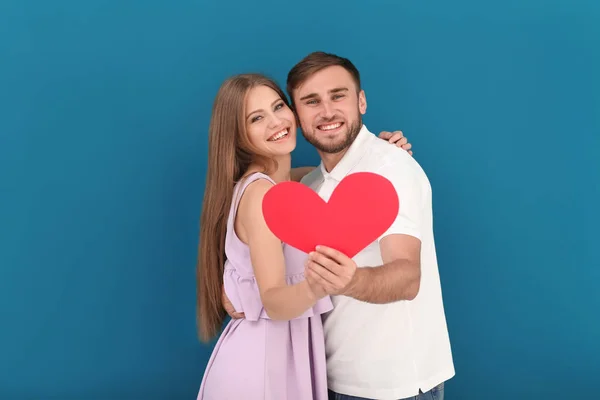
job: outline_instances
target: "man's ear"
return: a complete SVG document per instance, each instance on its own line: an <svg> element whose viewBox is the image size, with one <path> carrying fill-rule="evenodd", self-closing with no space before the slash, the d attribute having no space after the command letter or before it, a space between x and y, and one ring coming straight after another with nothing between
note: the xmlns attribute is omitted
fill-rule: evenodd
<svg viewBox="0 0 600 400"><path fill-rule="evenodd" d="M360 113L363 115L366 113L367 108L367 104L365 92L364 90L360 90L358 98L359 108Z"/></svg>

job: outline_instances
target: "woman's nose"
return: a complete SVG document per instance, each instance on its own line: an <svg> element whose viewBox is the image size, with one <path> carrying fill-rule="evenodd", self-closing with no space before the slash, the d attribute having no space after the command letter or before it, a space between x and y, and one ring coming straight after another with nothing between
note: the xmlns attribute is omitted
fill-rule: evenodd
<svg viewBox="0 0 600 400"><path fill-rule="evenodd" d="M270 122L269 126L272 128L278 127L282 123L282 119L281 119L275 115L273 115L270 120Z"/></svg>

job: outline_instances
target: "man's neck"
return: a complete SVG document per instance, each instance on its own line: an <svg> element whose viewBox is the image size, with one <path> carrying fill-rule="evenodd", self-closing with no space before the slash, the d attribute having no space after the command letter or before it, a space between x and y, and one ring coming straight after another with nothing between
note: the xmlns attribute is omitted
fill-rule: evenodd
<svg viewBox="0 0 600 400"><path fill-rule="evenodd" d="M365 125L360 120L360 128L358 132L352 141L349 146L337 153L327 153L320 150L317 150L320 156L323 166L327 173L331 173L347 153L357 139L363 129L366 129Z"/></svg>
<svg viewBox="0 0 600 400"><path fill-rule="evenodd" d="M325 170L329 173L335 168L344 156L348 150L348 148L347 148L337 153L326 153L319 150L318 152L322 161Z"/></svg>

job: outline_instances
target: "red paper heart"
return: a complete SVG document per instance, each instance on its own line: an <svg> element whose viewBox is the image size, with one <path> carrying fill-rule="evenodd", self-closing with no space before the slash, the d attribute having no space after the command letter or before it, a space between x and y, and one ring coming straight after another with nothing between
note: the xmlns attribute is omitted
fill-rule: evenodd
<svg viewBox="0 0 600 400"><path fill-rule="evenodd" d="M264 217L269 228L281 241L307 253L314 251L317 245L324 245L340 251L351 258L361 251L385 232L397 217L399 209L399 201L397 193L389 180L377 174L365 172L358 172L346 176L338 185L326 203L318 194L307 186L297 182L283 182L272 187L265 195L262 206Z"/></svg>

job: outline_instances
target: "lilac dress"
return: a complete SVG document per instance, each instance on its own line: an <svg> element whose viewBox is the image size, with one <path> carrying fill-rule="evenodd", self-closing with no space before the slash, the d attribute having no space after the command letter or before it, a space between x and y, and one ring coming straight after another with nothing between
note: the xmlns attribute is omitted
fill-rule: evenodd
<svg viewBox="0 0 600 400"><path fill-rule="evenodd" d="M225 292L237 311L245 313L245 319L230 320L216 344L205 371L197 400L327 400L326 362L321 314L330 311L333 307L329 297L325 297L299 317L288 321L276 321L269 318L263 307L250 258L249 249L236 235L234 229L235 216L241 195L249 183L259 179L266 179L274 183L268 176L255 172L236 186L228 221L225 245L227 259L224 272ZM286 265L286 278L288 285L304 281L304 265L307 255L293 247L282 244Z"/></svg>

